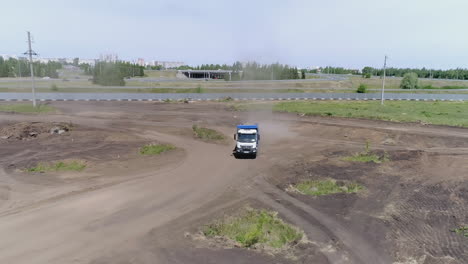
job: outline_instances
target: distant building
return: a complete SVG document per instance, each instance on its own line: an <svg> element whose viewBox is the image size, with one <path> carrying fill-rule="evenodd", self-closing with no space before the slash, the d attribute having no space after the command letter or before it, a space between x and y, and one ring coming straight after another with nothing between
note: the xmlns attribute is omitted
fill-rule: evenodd
<svg viewBox="0 0 468 264"><path fill-rule="evenodd" d="M146 66L145 61L143 58L138 58L137 63L139 66Z"/></svg>
<svg viewBox="0 0 468 264"><path fill-rule="evenodd" d="M152 61L151 66L161 66L165 69L173 68L177 68L184 65L186 64L184 62L180 62L162 61Z"/></svg>
<svg viewBox="0 0 468 264"><path fill-rule="evenodd" d="M111 53L113 54L100 54L99 59L99 61L110 62L114 62L118 61L118 56L119 55Z"/></svg>
<svg viewBox="0 0 468 264"><path fill-rule="evenodd" d="M1 57L5 60L7 60L11 58L16 59L17 59L17 56L15 55L1 54L0 53L0 57Z"/></svg>

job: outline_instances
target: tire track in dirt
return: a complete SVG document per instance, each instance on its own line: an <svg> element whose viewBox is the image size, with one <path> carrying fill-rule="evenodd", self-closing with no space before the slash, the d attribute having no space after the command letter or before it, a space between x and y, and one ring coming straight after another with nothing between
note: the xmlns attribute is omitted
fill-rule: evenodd
<svg viewBox="0 0 468 264"><path fill-rule="evenodd" d="M31 208L25 208L14 213L0 217L0 232L2 239L0 243L0 263L30 263L30 259L35 258L35 263L67 263L76 258L85 262L106 250L113 247L131 237L143 234L152 228L162 225L182 214L195 209L214 198L232 182L238 180L235 176L247 169L229 156L231 146L220 146L153 132L149 132L144 135L167 142L174 142L176 146L187 150L187 158L181 165L173 170L164 172L156 172L151 176L104 188L61 198L59 202L47 202ZM100 226L92 232L88 231L93 227ZM39 256L35 254L38 250L43 251ZM203 162L210 159L210 163ZM42 223L39 227L36 223Z"/></svg>
<svg viewBox="0 0 468 264"><path fill-rule="evenodd" d="M332 218L320 212L308 205L294 198L267 182L263 177L260 176L255 178L255 182L265 195L262 201L271 206L280 212L289 211L284 217L302 222L301 226L308 235L312 241L319 243L323 250L322 251L329 259L331 263L354 263L358 264L362 263L385 264L391 263L390 258L384 253L365 240L361 238L359 234L353 232ZM306 218L297 214L299 211L305 213ZM307 219L314 219L309 223ZM332 246L333 250L326 250ZM299 218L303 220L296 220ZM317 228L318 226L323 228Z"/></svg>

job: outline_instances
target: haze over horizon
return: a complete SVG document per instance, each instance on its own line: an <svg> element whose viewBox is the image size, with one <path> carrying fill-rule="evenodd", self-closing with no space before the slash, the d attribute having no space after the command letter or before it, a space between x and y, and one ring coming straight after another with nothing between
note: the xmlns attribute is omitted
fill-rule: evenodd
<svg viewBox="0 0 468 264"><path fill-rule="evenodd" d="M134 59L183 61L190 65L207 64L230 64L238 60L265 63L278 62L300 67L319 66L340 66L350 68L361 68L365 66L381 67L386 53L389 57L388 67L468 68L468 35L464 32L468 23L464 18L468 9L468 1L458 0L437 1L429 0L375 2L368 0L345 1L341 0L317 1L296 0L290 1L220 1L210 0L188 1L156 1L134 0L94 1L88 0L64 2L56 0L34 1L19 0L3 3L0 21L4 26L0 41L0 54L22 54L27 48L25 31L31 31L35 41L33 49L43 57L67 57L96 58L102 53L117 53L121 59Z"/></svg>

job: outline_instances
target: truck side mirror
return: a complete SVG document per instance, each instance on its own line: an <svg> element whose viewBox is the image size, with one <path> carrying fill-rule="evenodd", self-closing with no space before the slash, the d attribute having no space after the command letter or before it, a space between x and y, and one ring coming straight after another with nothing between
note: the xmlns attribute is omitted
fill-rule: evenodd
<svg viewBox="0 0 468 264"><path fill-rule="evenodd" d="M238 135L234 134L234 140L237 140L237 136Z"/></svg>

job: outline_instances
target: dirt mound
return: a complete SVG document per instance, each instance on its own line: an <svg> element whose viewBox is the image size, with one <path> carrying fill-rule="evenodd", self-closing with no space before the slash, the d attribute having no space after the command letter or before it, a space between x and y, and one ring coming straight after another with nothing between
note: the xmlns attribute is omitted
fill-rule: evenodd
<svg viewBox="0 0 468 264"><path fill-rule="evenodd" d="M14 124L5 126L0 128L0 139L7 140L27 140L35 138L43 134L62 134L70 131L73 125L68 123L46 122L22 122Z"/></svg>

